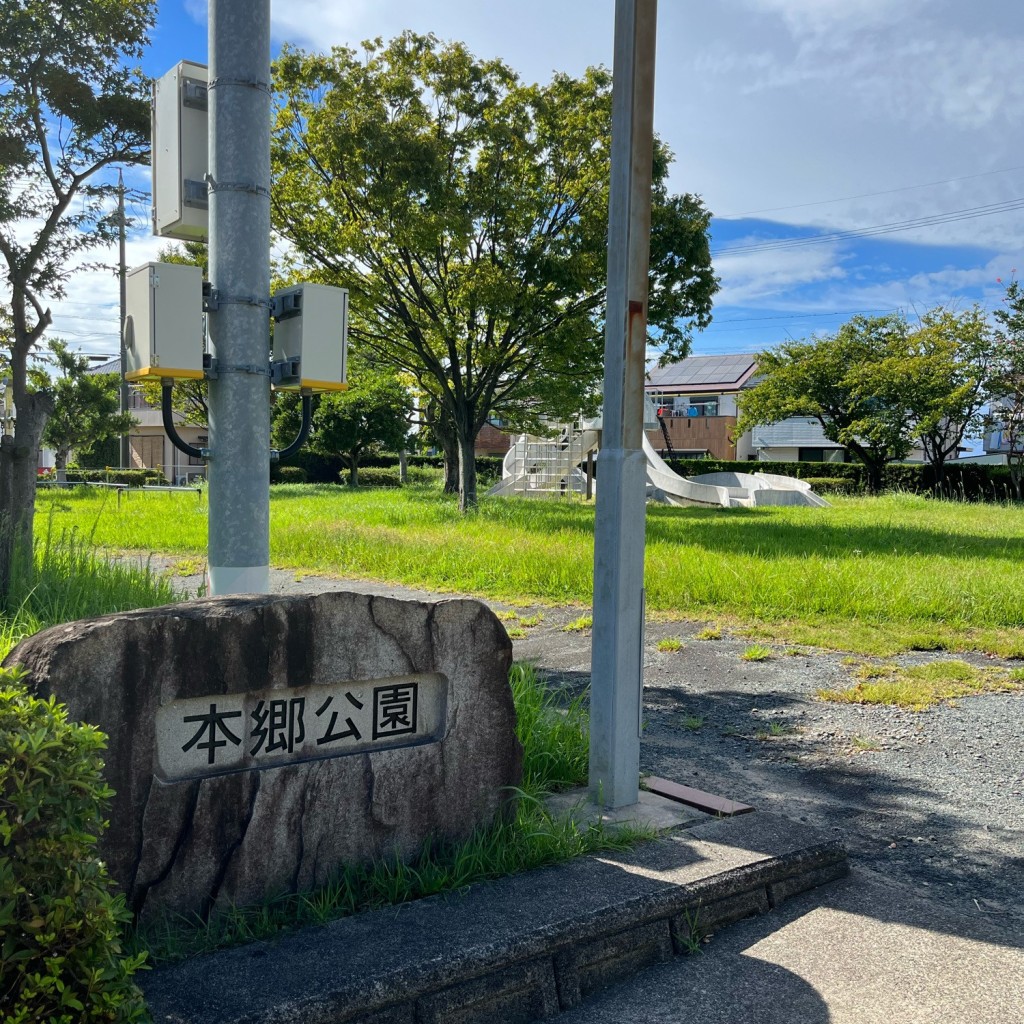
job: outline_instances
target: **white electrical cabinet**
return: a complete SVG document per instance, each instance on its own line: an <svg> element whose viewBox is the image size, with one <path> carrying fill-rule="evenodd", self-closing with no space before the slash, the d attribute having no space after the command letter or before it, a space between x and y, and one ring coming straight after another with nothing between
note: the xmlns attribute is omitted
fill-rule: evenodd
<svg viewBox="0 0 1024 1024"><path fill-rule="evenodd" d="M130 381L165 378L203 378L204 327L202 305L202 270L197 266L159 263L147 263L126 274L126 313L124 342L126 355L125 378Z"/></svg>
<svg viewBox="0 0 1024 1024"><path fill-rule="evenodd" d="M208 71L205 65L184 61L155 81L153 91L152 114L152 154L153 228L156 235L179 239L205 241L208 237L208 200L206 178L208 167Z"/></svg>
<svg viewBox="0 0 1024 1024"><path fill-rule="evenodd" d="M278 291L274 296L273 305L274 320L273 357L275 361L299 361L299 375L287 378L274 385L279 390L341 391L347 389L346 378L348 315L348 289L305 283Z"/></svg>

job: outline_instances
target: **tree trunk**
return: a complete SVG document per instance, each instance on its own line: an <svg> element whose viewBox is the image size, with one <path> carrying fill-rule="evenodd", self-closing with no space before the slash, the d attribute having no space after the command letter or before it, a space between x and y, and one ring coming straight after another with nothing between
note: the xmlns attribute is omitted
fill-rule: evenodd
<svg viewBox="0 0 1024 1024"><path fill-rule="evenodd" d="M405 449L401 449L398 454L399 460L399 475L400 483L403 485L407 484L408 480L408 470L407 453Z"/></svg>
<svg viewBox="0 0 1024 1024"><path fill-rule="evenodd" d="M349 486L353 488L358 487L358 469L359 449L354 449L349 454L350 471L349 482Z"/></svg>
<svg viewBox="0 0 1024 1024"><path fill-rule="evenodd" d="M66 482L66 472L69 450L65 449L59 449L55 451L55 475L57 483L62 483Z"/></svg>
<svg viewBox="0 0 1024 1024"><path fill-rule="evenodd" d="M879 462L869 461L865 463L867 475L867 489L869 494L876 495L882 491L883 481L884 462Z"/></svg>
<svg viewBox="0 0 1024 1024"><path fill-rule="evenodd" d="M463 434L459 438L458 450L459 454L459 510L465 512L477 507L477 480L475 460L475 436L469 436Z"/></svg>
<svg viewBox="0 0 1024 1024"><path fill-rule="evenodd" d="M441 442L444 459L444 493L455 494L459 492L459 449L455 440Z"/></svg>
<svg viewBox="0 0 1024 1024"><path fill-rule="evenodd" d="M1012 451L1007 460L1010 478L1016 501L1022 500L1022 477L1024 477L1024 466L1020 457L1014 457Z"/></svg>
<svg viewBox="0 0 1024 1024"><path fill-rule="evenodd" d="M9 607L19 599L18 591L22 585L30 585L33 553L33 519L37 477L37 465L40 442L47 418L52 410L52 400L45 394L26 394L18 404L14 436L5 435L0 444L0 578L0 592Z"/></svg>

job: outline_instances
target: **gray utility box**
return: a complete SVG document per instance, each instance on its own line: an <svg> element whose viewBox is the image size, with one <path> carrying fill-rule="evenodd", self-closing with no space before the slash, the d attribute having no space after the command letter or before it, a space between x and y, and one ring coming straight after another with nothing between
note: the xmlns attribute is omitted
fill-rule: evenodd
<svg viewBox="0 0 1024 1024"><path fill-rule="evenodd" d="M197 266L159 263L153 262L135 268L126 275L125 376L128 381L165 378L203 379L204 327L202 305L202 270Z"/></svg>
<svg viewBox="0 0 1024 1024"><path fill-rule="evenodd" d="M206 176L208 169L208 71L205 65L183 61L155 82L153 90L152 115L152 157L153 229L156 235L178 239L205 241L208 237L208 202Z"/></svg>
<svg viewBox="0 0 1024 1024"><path fill-rule="evenodd" d="M273 314L275 322L273 341L273 357L275 361L299 361L299 376L289 377L274 385L279 390L341 391L347 389L346 376L348 314L348 289L305 283L277 291L273 298Z"/></svg>

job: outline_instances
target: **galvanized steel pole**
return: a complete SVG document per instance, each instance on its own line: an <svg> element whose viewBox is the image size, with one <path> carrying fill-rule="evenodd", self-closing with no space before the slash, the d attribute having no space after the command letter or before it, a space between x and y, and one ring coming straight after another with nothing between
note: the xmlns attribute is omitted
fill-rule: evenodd
<svg viewBox="0 0 1024 1024"><path fill-rule="evenodd" d="M602 445L598 460L594 579L589 793L592 800L612 809L638 801L643 671L644 592L643 587L646 473L642 448L652 176L654 76L657 0L616 0L604 392Z"/></svg>
<svg viewBox="0 0 1024 1024"><path fill-rule="evenodd" d="M119 367L120 371L119 390L119 412L123 414L128 411L130 400L129 386L126 379L125 323L127 314L126 309L126 230L125 189L122 170L118 170L118 230L119 252L118 272L119 282ZM130 434L126 432L119 438L119 465L121 469L131 468L130 447Z"/></svg>
<svg viewBox="0 0 1024 1024"><path fill-rule="evenodd" d="M216 372L209 385L209 582L212 595L267 592L269 581L269 296L271 87L270 82L270 0L210 0L209 7L209 273L215 307L209 314L209 334Z"/></svg>

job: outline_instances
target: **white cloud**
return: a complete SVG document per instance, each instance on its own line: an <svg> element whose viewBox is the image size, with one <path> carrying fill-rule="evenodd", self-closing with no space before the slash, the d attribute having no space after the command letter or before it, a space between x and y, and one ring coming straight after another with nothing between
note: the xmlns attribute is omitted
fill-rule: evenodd
<svg viewBox="0 0 1024 1024"><path fill-rule="evenodd" d="M806 286L845 278L846 272L840 264L840 257L836 247L828 244L806 248L719 257L715 259L715 268L721 279L721 290L716 297L716 304L724 306L753 306L771 308L775 301L784 300L796 290ZM761 239L744 239L733 244L756 243Z"/></svg>
<svg viewBox="0 0 1024 1024"><path fill-rule="evenodd" d="M870 26L895 23L908 20L927 4L928 0L905 0L895 3L891 0L745 0L746 5L755 10L780 16L791 30L798 34L832 31L847 25Z"/></svg>

